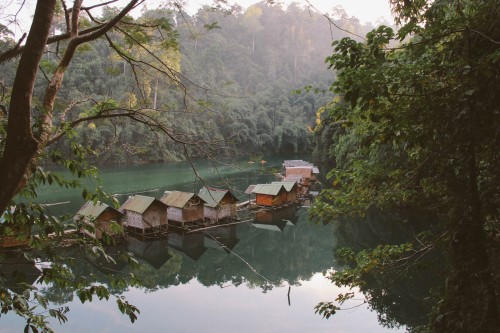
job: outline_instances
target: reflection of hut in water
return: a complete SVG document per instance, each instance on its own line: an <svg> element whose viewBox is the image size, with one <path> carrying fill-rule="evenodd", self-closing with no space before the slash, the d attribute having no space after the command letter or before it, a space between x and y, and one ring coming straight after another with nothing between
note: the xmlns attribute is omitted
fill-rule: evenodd
<svg viewBox="0 0 500 333"><path fill-rule="evenodd" d="M219 250L224 250L229 254L239 241L236 234L236 225L231 225L229 226L225 226L205 231L204 245L208 248L211 248Z"/></svg>
<svg viewBox="0 0 500 333"><path fill-rule="evenodd" d="M123 226L129 229L137 231L142 234L144 234L162 229L167 228L167 210L165 204L153 197L137 195L129 198L120 208L119 211L125 215L123 222Z"/></svg>
<svg viewBox="0 0 500 333"><path fill-rule="evenodd" d="M104 233L110 235L115 235L118 233L117 229L112 227L113 223L121 224L121 220L124 215L117 210L104 203L98 202L94 203L91 201L87 201L76 214L74 218L75 222L81 221L82 223L90 226L90 230L84 226L81 228L81 232L86 235L100 239Z"/></svg>
<svg viewBox="0 0 500 333"><path fill-rule="evenodd" d="M96 268L98 270L106 275L110 274L112 275L123 270L128 264L126 258L122 256L123 246L119 245L115 245L111 246L106 246L105 249L106 254L113 259L113 261L109 261L102 255L96 258L89 258L89 260Z"/></svg>
<svg viewBox="0 0 500 333"><path fill-rule="evenodd" d="M230 218L228 219L236 218L237 211L237 207L236 205L239 200L228 190L225 190L208 187L204 187L199 191L198 195L201 199L205 201L204 208L204 217L208 219L218 221L223 219Z"/></svg>
<svg viewBox="0 0 500 333"><path fill-rule="evenodd" d="M154 239L139 239L132 236L126 236L127 250L133 253L138 259L142 259L148 263L157 270L161 268L172 256L169 252L169 246L167 237L158 238Z"/></svg>
<svg viewBox="0 0 500 333"><path fill-rule="evenodd" d="M261 210L256 212L254 221L252 224L254 227L268 230L277 231L282 231L288 226L293 226L299 218L296 215L296 211L295 206L284 207L284 208L273 211L269 210Z"/></svg>
<svg viewBox="0 0 500 333"><path fill-rule="evenodd" d="M205 201L197 195L193 193L176 191L166 191L160 200L167 206L168 216L169 223L183 226L187 224L203 220L204 218L204 214L203 209Z"/></svg>
<svg viewBox="0 0 500 333"><path fill-rule="evenodd" d="M34 262L27 260L23 255L11 255L5 254L0 261L0 279L3 280L3 285L7 288L16 293L21 293L27 288L21 284L25 283L28 285L33 285L41 274L41 271L35 266Z"/></svg>
<svg viewBox="0 0 500 333"><path fill-rule="evenodd" d="M258 184L253 188L252 193L256 195L255 201L257 205L271 207L278 206L286 202L287 193L285 189L282 184Z"/></svg>
<svg viewBox="0 0 500 333"><path fill-rule="evenodd" d="M199 259L203 255L207 249L204 244L204 234L200 233L192 233L188 234L180 233L169 233L168 238L168 243L171 248L176 250L184 254L191 259L195 261Z"/></svg>

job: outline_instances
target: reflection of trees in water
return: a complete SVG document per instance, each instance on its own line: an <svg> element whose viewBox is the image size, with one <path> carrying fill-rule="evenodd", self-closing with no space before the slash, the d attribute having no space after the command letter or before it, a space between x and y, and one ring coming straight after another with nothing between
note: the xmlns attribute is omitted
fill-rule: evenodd
<svg viewBox="0 0 500 333"><path fill-rule="evenodd" d="M222 286L246 284L250 287L256 287L265 291L284 284L298 285L300 280L310 279L314 274L332 267L333 263L332 247L333 237L333 226L307 224L307 213L304 209L297 213L293 208L286 217L282 212L278 212L280 226L283 219L287 220L283 229L278 232L257 228L247 223L208 230L204 232L188 234L169 234L168 239L150 240L143 240L136 238L129 238L126 243L109 249L110 254L116 262L110 263L101 258L94 258L88 255L84 256L75 248L72 254L78 259L67 263L76 276L92 277L96 282L111 285L114 293L119 294L126 291L116 283L112 284L112 278L127 277L132 273L141 281L145 290L150 291L186 283L194 279L206 286ZM45 288L46 295L59 296L51 298L55 301L70 300L72 295L60 296L65 291L56 292L53 286ZM121 257L122 252L133 252L140 265L134 267ZM272 219L267 223L277 222Z"/></svg>
<svg viewBox="0 0 500 333"><path fill-rule="evenodd" d="M115 282L120 278L128 278L132 272L141 282L147 292L187 283L195 279L205 286L237 286L243 283L252 288L260 288L263 292L283 284L297 285L303 280L308 280L315 273L329 269L334 265L333 250L348 246L356 251L373 248L378 244L397 244L415 240L415 235L427 228L427 220L409 216L404 217L375 214L370 214L364 219L348 220L332 225L315 225L307 223L307 211L300 210L296 219L294 211L285 217L281 211L275 216L267 216L254 222L207 230L203 232L190 234L172 234L163 239L147 240L130 237L126 243L107 248L114 262L109 262L100 257L94 257L89 254L83 255L77 247L66 249L68 256L76 259L66 263L77 278L84 278L109 285L113 294L122 294L127 287ZM427 316L431 307L430 289L439 285L438 274L442 260L438 254L429 254L419 261L417 265L364 275L361 289L367 296L370 306L377 312L381 323L390 327L404 325L411 329L427 323ZM52 286L43 286L43 294L55 304L64 304L74 299L73 290ZM132 265L121 255L126 252L132 252L139 263L136 267ZM259 224L277 227L265 229L254 227ZM25 262L23 267L32 270L35 265Z"/></svg>
<svg viewBox="0 0 500 333"><path fill-rule="evenodd" d="M0 253L0 289L5 288L9 289L17 293L22 293L24 289L21 284L25 283L26 284L31 285L37 280L41 273L41 271L36 267L34 262L27 259L19 252L14 251L12 252Z"/></svg>
<svg viewBox="0 0 500 333"><path fill-rule="evenodd" d="M442 254L434 250L410 265L403 264L398 266L386 267L363 275L360 285L361 290L366 296L371 307L377 312L380 323L388 327L405 326L411 330L429 323L428 317L434 304L431 293L442 284L443 279L441 275L446 265ZM358 252L375 248L379 244L397 245L407 242L417 242L416 237L419 233L429 229L434 221L430 218L415 214L383 214L371 212L365 218L353 219L347 219L335 224L336 250L346 247Z"/></svg>
<svg viewBox="0 0 500 333"><path fill-rule="evenodd" d="M264 290L287 283L292 285L298 284L300 280L308 279L315 273L332 267L332 227L311 225L306 222L304 211L300 211L301 215L296 226L290 223L280 231L275 231L256 228L251 225L239 225L237 230L240 240L233 250L237 255L226 255L219 251L208 251L198 262L200 266L198 280L205 285L222 285L246 283L250 286L260 287ZM293 213L288 220L294 220Z"/></svg>

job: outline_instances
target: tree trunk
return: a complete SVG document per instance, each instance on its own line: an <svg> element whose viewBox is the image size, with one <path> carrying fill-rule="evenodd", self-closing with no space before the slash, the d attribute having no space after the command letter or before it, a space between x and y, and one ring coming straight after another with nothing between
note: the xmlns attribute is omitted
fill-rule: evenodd
<svg viewBox="0 0 500 333"><path fill-rule="evenodd" d="M446 286L444 298L438 308L437 315L433 322L434 332L496 332L499 324L498 315L498 307L496 299L493 277L486 245L486 240L477 179L477 163L473 143L468 148L463 150L466 161L463 177L455 181L463 183L457 190L461 192L458 208L454 213L449 225L450 235L450 274Z"/></svg>
<svg viewBox="0 0 500 333"><path fill-rule="evenodd" d="M27 182L30 172L30 162L35 155L39 147L39 142L33 137L31 115L31 104L34 85L38 67L44 51L50 31L54 13L56 0L45 0L37 2L33 21L24 50L21 56L13 86L11 100L9 107L7 131L7 137L3 154L0 161L0 212L5 211L10 201Z"/></svg>

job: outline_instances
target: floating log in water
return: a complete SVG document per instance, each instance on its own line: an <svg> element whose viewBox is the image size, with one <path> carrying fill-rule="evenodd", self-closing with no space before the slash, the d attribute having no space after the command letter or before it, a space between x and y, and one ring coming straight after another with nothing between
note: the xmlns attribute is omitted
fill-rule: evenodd
<svg viewBox="0 0 500 333"><path fill-rule="evenodd" d="M45 204L41 204L42 207L46 207L58 205L67 204L71 202L69 201L66 201L62 202L51 203Z"/></svg>
<svg viewBox="0 0 500 333"><path fill-rule="evenodd" d="M216 224L204 227L197 228L193 229L189 229L186 233L198 232L201 231L215 228L219 228L227 226L239 224L246 223L253 221L253 219L246 219L248 220L237 221L229 223Z"/></svg>
<svg viewBox="0 0 500 333"><path fill-rule="evenodd" d="M151 189L153 190L148 190L136 192L124 193L116 193L112 195L113 197L118 196L122 196L134 194L146 193L159 191L159 189Z"/></svg>
<svg viewBox="0 0 500 333"><path fill-rule="evenodd" d="M237 204L237 209L242 209L249 206L253 204L255 204L255 200L246 200L248 201L241 202Z"/></svg>

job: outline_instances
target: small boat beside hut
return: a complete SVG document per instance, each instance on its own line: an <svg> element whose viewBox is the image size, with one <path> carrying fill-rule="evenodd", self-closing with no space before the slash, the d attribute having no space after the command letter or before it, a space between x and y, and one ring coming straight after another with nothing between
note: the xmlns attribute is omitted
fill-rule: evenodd
<svg viewBox="0 0 500 333"><path fill-rule="evenodd" d="M79 210L75 215L73 219L76 223L81 223L80 233L93 238L101 239L105 233L110 236L115 236L123 233L123 229L120 227L122 223L122 218L125 216L121 212L106 204L99 201L95 202L87 201Z"/></svg>
<svg viewBox="0 0 500 333"><path fill-rule="evenodd" d="M128 198L125 202L119 209L120 212L124 214L123 225L124 227L137 233L143 235L154 233L167 229L168 224L167 215L167 206L159 200L153 197L139 195L135 195Z"/></svg>
<svg viewBox="0 0 500 333"><path fill-rule="evenodd" d="M218 189L211 187L204 187L199 191L198 195L201 199L205 201L204 208L204 218L213 221L217 222L221 220L228 219L235 219L237 212L237 203L239 200L228 190Z"/></svg>
<svg viewBox="0 0 500 333"><path fill-rule="evenodd" d="M169 224L182 227L190 225L204 220L204 207L205 201L196 194L195 193L175 191L166 191L160 200L167 208Z"/></svg>

